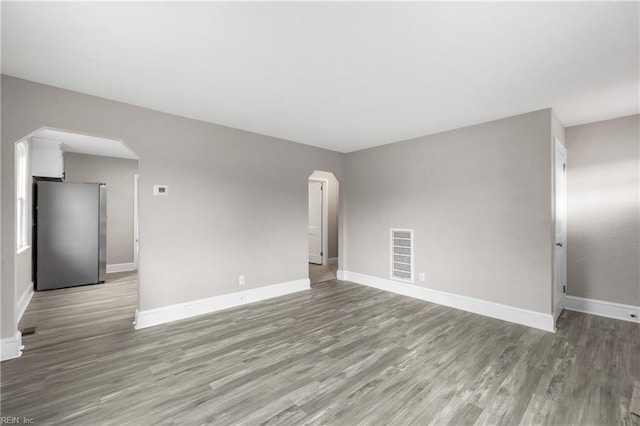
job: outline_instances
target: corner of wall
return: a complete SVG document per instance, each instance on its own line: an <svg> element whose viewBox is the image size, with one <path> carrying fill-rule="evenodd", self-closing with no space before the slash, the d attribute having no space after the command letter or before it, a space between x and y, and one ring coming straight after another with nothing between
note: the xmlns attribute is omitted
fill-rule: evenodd
<svg viewBox="0 0 640 426"><path fill-rule="evenodd" d="M566 142L565 127L557 115L554 109L550 108L551 118L551 134L552 138L554 137L558 139L562 145L566 147Z"/></svg>

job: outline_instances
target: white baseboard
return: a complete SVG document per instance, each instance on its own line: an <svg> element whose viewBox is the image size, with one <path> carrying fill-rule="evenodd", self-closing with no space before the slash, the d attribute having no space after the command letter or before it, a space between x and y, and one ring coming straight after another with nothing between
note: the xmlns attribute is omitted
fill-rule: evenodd
<svg viewBox="0 0 640 426"><path fill-rule="evenodd" d="M554 310L553 315L554 321L557 321L563 310L563 308L561 304L559 302L558 304L554 303Z"/></svg>
<svg viewBox="0 0 640 426"><path fill-rule="evenodd" d="M426 288L362 274L348 271L338 271L338 279L352 282L376 288L382 290L434 303L486 316L551 332L555 332L555 323L552 313L547 314L460 295ZM341 272L343 279L339 277Z"/></svg>
<svg viewBox="0 0 640 426"><path fill-rule="evenodd" d="M34 294L33 286L33 282L31 282L29 287L23 294L20 298L17 303L16 310L16 316L17 314L16 322L20 321L24 313Z"/></svg>
<svg viewBox="0 0 640 426"><path fill-rule="evenodd" d="M127 272L131 271L135 271L137 269L134 262L130 263L110 264L106 265L106 273Z"/></svg>
<svg viewBox="0 0 640 426"><path fill-rule="evenodd" d="M136 311L135 328L140 329L178 320L206 314L255 302L310 289L310 283L309 279L300 279L302 280L293 281L234 293L167 306L159 308L142 311Z"/></svg>
<svg viewBox="0 0 640 426"><path fill-rule="evenodd" d="M583 298L575 296L565 296L565 309L616 319L638 323L640 323L640 306L636 306L592 299ZM635 318L630 316L634 314Z"/></svg>
<svg viewBox="0 0 640 426"><path fill-rule="evenodd" d="M346 271L342 270L337 270L336 276L337 280L344 281L346 280Z"/></svg>
<svg viewBox="0 0 640 426"><path fill-rule="evenodd" d="M338 257L331 257L333 258L328 258L327 260L327 264L337 264L338 262Z"/></svg>
<svg viewBox="0 0 640 426"><path fill-rule="evenodd" d="M3 361L19 357L22 355L22 336L20 331L17 331L13 337L2 339L0 341L1 350L0 353L0 360Z"/></svg>

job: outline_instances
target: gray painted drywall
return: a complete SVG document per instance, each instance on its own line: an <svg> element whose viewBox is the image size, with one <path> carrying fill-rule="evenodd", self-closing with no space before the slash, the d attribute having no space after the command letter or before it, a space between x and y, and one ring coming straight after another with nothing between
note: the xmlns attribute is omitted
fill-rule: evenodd
<svg viewBox="0 0 640 426"><path fill-rule="evenodd" d="M133 247L134 226L133 221L134 174L138 173L138 160L81 154L68 152L64 154L65 174L65 181L78 183L87 182L98 182L107 184L107 261L108 265L134 262Z"/></svg>
<svg viewBox="0 0 640 426"><path fill-rule="evenodd" d="M2 234L14 237L2 239L3 251L15 246L14 185L13 143L25 135L45 126L99 136L122 139L140 157L140 308L145 310L308 277L307 203L308 178L314 170L331 171L340 179L344 157L339 153L204 122L188 119L2 75ZM2 271L2 300L6 303L5 295L14 301L13 276L14 258L7 256ZM169 184L169 196L152 196L153 184ZM7 326L3 320L2 337L15 334L15 324ZM2 318L13 316L14 303L10 302L6 314L3 308ZM246 275L246 286L238 288L239 274Z"/></svg>
<svg viewBox="0 0 640 426"><path fill-rule="evenodd" d="M14 279L13 273L11 270L14 266L15 257L12 250L15 246L16 241L15 232L13 232L14 237L11 238L6 229L8 223L13 223L15 227L15 222L12 218L15 213L15 203L11 206L4 201L6 196L15 196L15 190L8 195L5 189L6 181L11 175L11 184L15 185L14 170L10 171L4 165L7 160L7 156L12 150L15 156L15 147L11 150L7 150L7 154L4 154L3 143L0 147L0 338L8 338L15 334L17 327L17 323L15 314L16 306L16 295L15 287L8 283ZM2 102L0 102L0 125L2 122L2 112L3 114ZM2 97L2 84L0 84L0 100ZM11 218L7 219L7 214L11 214Z"/></svg>
<svg viewBox="0 0 640 426"><path fill-rule="evenodd" d="M407 228L415 230L415 273L426 273L426 283L416 281L416 285L545 313L551 313L552 265L552 251L551 110L547 109L452 131L347 154L342 198L346 204L348 218L346 255L342 259L345 270L389 279L389 228Z"/></svg>
<svg viewBox="0 0 640 426"><path fill-rule="evenodd" d="M626 117L566 128L568 155L568 248L568 294L579 297L640 306L640 273L639 268L640 246L640 216L639 135L640 115Z"/></svg>
<svg viewBox="0 0 640 426"><path fill-rule="evenodd" d="M339 194L339 182L332 173L321 171L315 171L310 177L310 179L319 179L317 178L327 179L328 183L327 189L328 205L328 258L338 258L338 216Z"/></svg>
<svg viewBox="0 0 640 426"><path fill-rule="evenodd" d="M3 285L5 266L4 245L2 236L4 235L3 214L4 207L3 206L4 202L0 202L0 307L1 313L15 308L15 300L10 303L5 303L6 299L3 289L6 285ZM7 314L0 314L0 339L9 334L5 332L5 329L13 330L17 328L14 320L11 324L3 324L3 319ZM0 201L2 200L3 184L3 173L0 169ZM0 149L0 165L3 165L3 160L2 149ZM0 103L0 125L1 123L1 116L2 112L1 101ZM0 100L2 95L2 86L0 83ZM14 298L14 293L10 295ZM0 16L1 14L1 8L0 6Z"/></svg>

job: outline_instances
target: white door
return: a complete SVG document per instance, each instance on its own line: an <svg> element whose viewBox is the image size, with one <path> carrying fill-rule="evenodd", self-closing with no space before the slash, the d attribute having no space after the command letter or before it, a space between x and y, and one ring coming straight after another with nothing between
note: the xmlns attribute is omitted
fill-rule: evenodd
<svg viewBox="0 0 640 426"><path fill-rule="evenodd" d="M564 298L566 293L567 275L566 255L567 243L567 185L566 172L567 156L566 149L556 138L555 143L555 206L556 210L555 225L554 268L554 316L557 320L564 307Z"/></svg>
<svg viewBox="0 0 640 426"><path fill-rule="evenodd" d="M322 224L323 218L322 214L323 210L323 183L321 182L309 180L309 223L308 228L309 250L309 263L322 264L322 257L323 253L322 242Z"/></svg>

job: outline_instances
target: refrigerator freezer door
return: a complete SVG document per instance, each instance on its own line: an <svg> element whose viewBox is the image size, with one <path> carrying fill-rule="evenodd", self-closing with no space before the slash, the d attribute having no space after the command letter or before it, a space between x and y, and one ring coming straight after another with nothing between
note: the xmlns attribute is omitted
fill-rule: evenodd
<svg viewBox="0 0 640 426"><path fill-rule="evenodd" d="M95 184L79 184L42 181L38 183L37 218L37 269L36 286L37 290L43 290L95 283L99 281L98 265L99 261L98 249L99 245L99 186Z"/></svg>

